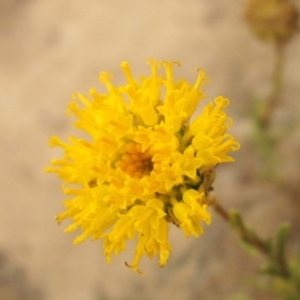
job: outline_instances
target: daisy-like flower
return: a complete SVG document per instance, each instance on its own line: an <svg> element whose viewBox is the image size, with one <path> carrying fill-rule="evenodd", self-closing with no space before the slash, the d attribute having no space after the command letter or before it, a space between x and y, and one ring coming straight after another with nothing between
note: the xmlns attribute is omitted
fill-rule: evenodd
<svg viewBox="0 0 300 300"><path fill-rule="evenodd" d="M207 197L214 179L214 168L221 163L234 161L227 153L238 150L239 145L232 136L226 133L232 122L223 109L229 105L229 100L222 97L217 98L206 106L201 114L190 120L200 102L205 96L200 88L208 79L202 70L198 70L198 76L193 86L184 79L176 81L173 75L173 67L179 63L161 62L150 60L151 74L138 80L134 78L127 62L120 64L128 82L123 86L113 86L110 73L100 73L100 80L107 88L107 94L100 94L94 89L90 89L90 98L80 94L74 94L75 100L70 103L69 111L79 119L74 125L88 134L88 139L70 137L67 144L55 136L50 139L50 146L60 146L64 151L64 158L54 161L45 171L57 173L64 182L64 194L71 196L64 203L67 210L56 217L59 223L66 218L71 218L74 222L64 231L72 232L79 228L82 233L74 240L75 245L88 239L104 239L104 253L109 263L113 253L117 254L126 249L127 240L136 239L135 255L130 267L137 272L142 255L154 256L159 254L159 264L162 268L166 263L172 249L168 238L170 224L174 224L183 230L185 237L192 235L198 238L203 232L202 223L211 224L211 215L207 209L209 204ZM158 75L161 68L166 72L162 75Z"/></svg>

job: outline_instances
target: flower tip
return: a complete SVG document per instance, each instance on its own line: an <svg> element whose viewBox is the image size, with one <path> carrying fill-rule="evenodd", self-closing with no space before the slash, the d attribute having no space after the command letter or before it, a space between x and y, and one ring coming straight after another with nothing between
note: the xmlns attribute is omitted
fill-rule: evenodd
<svg viewBox="0 0 300 300"><path fill-rule="evenodd" d="M112 78L112 74L108 72L101 72L99 76L99 80L101 83L108 84L110 83L110 79Z"/></svg>
<svg viewBox="0 0 300 300"><path fill-rule="evenodd" d="M50 138L48 143L50 147L62 146L63 144L59 137L58 136L54 136Z"/></svg>
<svg viewBox="0 0 300 300"><path fill-rule="evenodd" d="M229 106L230 104L230 100L227 98L223 96L219 96L217 97L216 97L214 101L215 101L216 104L222 105L223 108L225 108Z"/></svg>
<svg viewBox="0 0 300 300"><path fill-rule="evenodd" d="M240 143L236 141L233 143L232 150L233 151L238 151L241 147Z"/></svg>
<svg viewBox="0 0 300 300"><path fill-rule="evenodd" d="M129 268L138 273L139 275L144 276L145 276L145 273L141 271L136 267L130 266L125 260L125 265Z"/></svg>
<svg viewBox="0 0 300 300"><path fill-rule="evenodd" d="M197 73L198 71L198 77L195 84L196 88L198 88L202 85L206 85L210 83L210 79L207 75L205 71L201 68L197 68L196 71Z"/></svg>
<svg viewBox="0 0 300 300"><path fill-rule="evenodd" d="M42 170L46 173L50 173L54 171L53 170L52 168L48 166L49 167L46 167Z"/></svg>
<svg viewBox="0 0 300 300"><path fill-rule="evenodd" d="M55 219L55 220L58 224L59 226L63 220L60 216L56 216Z"/></svg>
<svg viewBox="0 0 300 300"><path fill-rule="evenodd" d="M153 66L158 66L161 62L157 60L152 58L148 58L146 61L147 64Z"/></svg>
<svg viewBox="0 0 300 300"><path fill-rule="evenodd" d="M163 61L160 63L167 66L171 65L172 67L174 65L181 66L181 63L178 61L170 61L172 62L167 61Z"/></svg>
<svg viewBox="0 0 300 300"><path fill-rule="evenodd" d="M129 67L129 63L127 61L123 61L120 66L121 66L122 69L127 69Z"/></svg>
<svg viewBox="0 0 300 300"><path fill-rule="evenodd" d="M74 245L77 245L81 243L87 239L88 238L88 234L83 234L83 235L76 237L76 238L73 242ZM72 229L69 231L72 232Z"/></svg>

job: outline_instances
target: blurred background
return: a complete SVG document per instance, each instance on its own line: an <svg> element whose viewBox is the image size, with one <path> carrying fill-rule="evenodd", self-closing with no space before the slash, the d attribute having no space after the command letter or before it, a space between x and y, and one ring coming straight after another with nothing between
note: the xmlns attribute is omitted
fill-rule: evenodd
<svg viewBox="0 0 300 300"><path fill-rule="evenodd" d="M63 211L61 183L55 176L43 173L43 169L54 158L60 157L60 151L48 147L48 138L54 134L64 138L76 132L72 127L73 120L66 117L65 110L73 92L87 93L92 86L101 89L98 76L101 71L111 71L114 75L114 84L125 82L119 66L123 60L129 61L135 76L149 74L148 58L182 62L176 70L178 79L183 77L193 82L197 75L196 68L203 68L212 80L205 90L210 99L222 94L232 100L228 112L235 120L231 132L241 144L241 150L234 154L237 162L220 167L214 189L216 194L225 207L239 209L245 216L246 221L265 237L273 234L280 223L288 219L293 225L289 243L290 255L300 254L299 187L300 179L300 127L285 135L278 146L277 167L285 185L279 186L262 176L264 163L253 140L253 119L251 115L254 99L266 96L270 91L270 82L274 66L274 48L272 44L259 41L252 33L245 21L244 13L246 1L159 0L88 0L0 0L0 242L0 300L68 300L207 299L274 299L266 290L264 281L254 276L262 258L248 254L228 225L212 211L213 221L201 238L184 238L182 232L175 227L171 229L172 254L165 269L159 269L156 259L143 258L141 268L147 275L142 277L125 267L124 261L130 261L133 254L130 249L107 265L104 257L101 241L72 245L75 235L62 233L67 222L58 227L53 217ZM279 127L300 119L300 38L297 34L286 46L283 99L276 110L273 122ZM300 3L295 1L296 7L300 10Z"/></svg>

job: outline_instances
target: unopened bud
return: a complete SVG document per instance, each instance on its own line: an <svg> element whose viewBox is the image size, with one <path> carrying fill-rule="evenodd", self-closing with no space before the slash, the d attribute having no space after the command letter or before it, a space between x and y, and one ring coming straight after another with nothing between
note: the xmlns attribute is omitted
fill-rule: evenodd
<svg viewBox="0 0 300 300"><path fill-rule="evenodd" d="M259 38L263 40L279 43L285 42L292 37L294 33L298 30L298 13L295 7L290 0L248 0L245 12L246 19L250 25L255 35Z"/></svg>

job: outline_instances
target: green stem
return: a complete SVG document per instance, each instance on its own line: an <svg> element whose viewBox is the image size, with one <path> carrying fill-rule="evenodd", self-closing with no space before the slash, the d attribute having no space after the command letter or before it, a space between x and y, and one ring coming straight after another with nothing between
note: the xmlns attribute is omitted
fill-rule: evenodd
<svg viewBox="0 0 300 300"><path fill-rule="evenodd" d="M269 252L262 239L261 239L256 235L254 236L249 234L249 232L244 224L241 219L237 222L238 225L237 229L241 238L246 242L252 246L261 253L265 255L269 255ZM231 216L229 212L222 206L221 206L219 202L218 202L215 197L214 199L209 201L213 204L213 206L214 210L227 222L231 222Z"/></svg>
<svg viewBox="0 0 300 300"><path fill-rule="evenodd" d="M272 84L272 88L271 92L264 105L258 117L259 123L261 129L266 130L269 128L273 114L280 101L282 92L283 82L284 60L284 54L285 44L281 43L277 43L275 46L275 65L273 73Z"/></svg>
<svg viewBox="0 0 300 300"><path fill-rule="evenodd" d="M244 223L243 219L239 213L230 213L219 203L215 197L210 197L209 201L215 210L226 222L231 223L238 233L241 239L249 245L253 247L271 261L277 268L279 276L287 279L291 276L284 251L280 252L280 254L274 255L272 247L268 240L265 240L259 236L256 232Z"/></svg>

